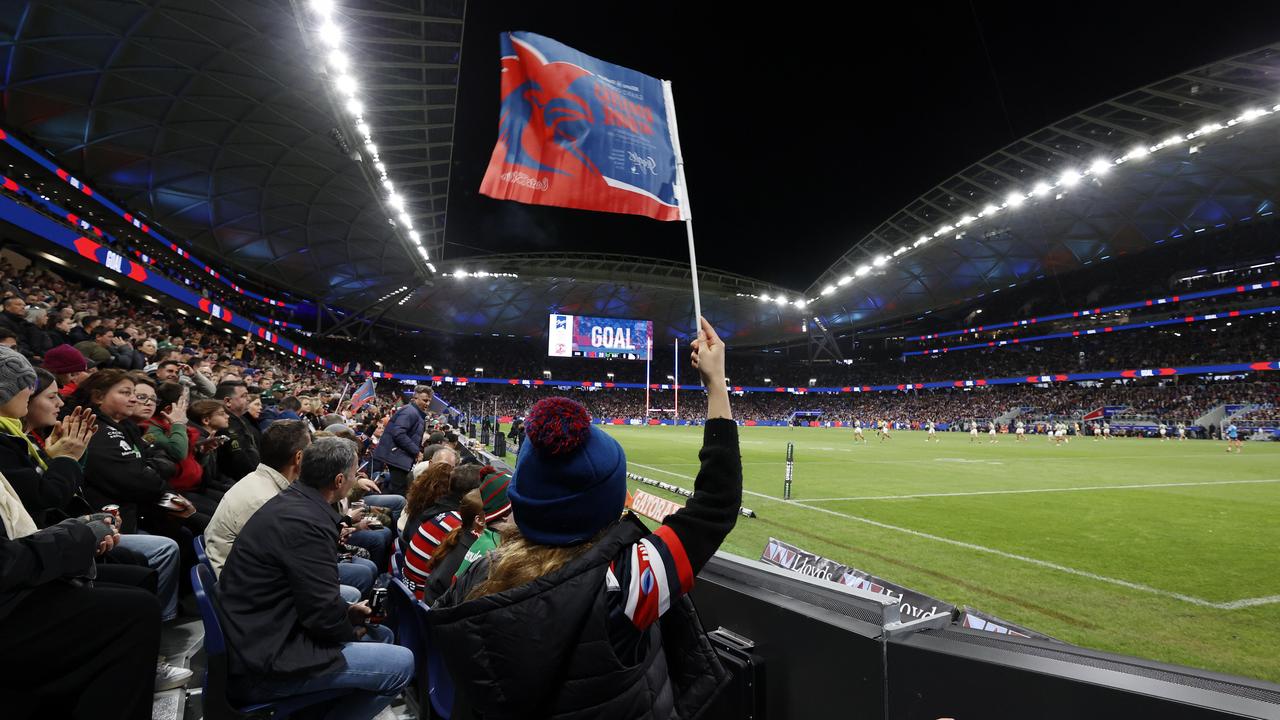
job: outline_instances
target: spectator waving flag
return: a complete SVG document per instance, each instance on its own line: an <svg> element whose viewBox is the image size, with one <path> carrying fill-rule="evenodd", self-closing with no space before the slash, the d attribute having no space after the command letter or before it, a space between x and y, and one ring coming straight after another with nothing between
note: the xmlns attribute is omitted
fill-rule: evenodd
<svg viewBox="0 0 1280 720"><path fill-rule="evenodd" d="M353 412L357 411L374 397L375 391L375 387L372 378L367 378L362 385L352 396L351 401L351 409Z"/></svg>
<svg viewBox="0 0 1280 720"><path fill-rule="evenodd" d="M501 34L501 102L498 139L479 191L491 197L533 204L647 216L661 221L685 220L689 243L695 311L695 333L701 313L690 209L670 83L587 55L554 40L524 31Z"/></svg>

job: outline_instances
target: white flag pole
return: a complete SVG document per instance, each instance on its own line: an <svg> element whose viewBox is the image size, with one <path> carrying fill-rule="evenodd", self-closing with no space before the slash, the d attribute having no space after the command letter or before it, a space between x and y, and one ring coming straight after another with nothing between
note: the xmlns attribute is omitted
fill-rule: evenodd
<svg viewBox="0 0 1280 720"><path fill-rule="evenodd" d="M645 379L645 423L647 424L650 413L650 385L651 381L650 376L650 372L651 360L653 352L653 343L652 332L647 342L646 372Z"/></svg>
<svg viewBox="0 0 1280 720"><path fill-rule="evenodd" d="M670 81L664 80L662 82L669 131L676 162L677 172L676 196L679 203L680 213L686 225L689 250L695 314L694 321L694 337L696 338L700 328L701 309L695 246L692 222L692 215L682 153L679 140L672 85Z"/></svg>
<svg viewBox="0 0 1280 720"><path fill-rule="evenodd" d="M680 342L678 338L674 342L674 376L673 374L674 407L673 412L675 416L675 425L678 425L678 406L679 372L679 348Z"/></svg>

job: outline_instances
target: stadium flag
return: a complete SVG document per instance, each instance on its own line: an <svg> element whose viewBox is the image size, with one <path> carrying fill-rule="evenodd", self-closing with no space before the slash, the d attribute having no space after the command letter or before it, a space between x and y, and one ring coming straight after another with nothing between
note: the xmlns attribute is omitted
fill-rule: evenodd
<svg viewBox="0 0 1280 720"><path fill-rule="evenodd" d="M1102 419L1105 415L1105 411L1103 407L1099 407L1083 416L1081 421L1090 421Z"/></svg>
<svg viewBox="0 0 1280 720"><path fill-rule="evenodd" d="M684 220L688 237L695 309L694 332L698 331L701 312L690 205L678 135L671 83L594 58L549 38L526 32L501 33L501 102L498 138L479 192L494 198L533 204L647 216L662 221Z"/></svg>
<svg viewBox="0 0 1280 720"><path fill-rule="evenodd" d="M372 378L367 378L361 386L352 396L351 401L351 410L354 412L358 411L362 406L366 404L374 397L375 391L375 387Z"/></svg>

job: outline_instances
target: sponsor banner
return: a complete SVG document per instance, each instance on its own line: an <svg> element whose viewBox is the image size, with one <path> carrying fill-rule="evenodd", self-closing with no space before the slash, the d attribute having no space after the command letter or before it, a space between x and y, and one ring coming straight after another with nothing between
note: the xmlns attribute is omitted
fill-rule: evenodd
<svg viewBox="0 0 1280 720"><path fill-rule="evenodd" d="M656 480L633 473L628 472L626 476L628 480L654 487L685 497L692 497L693 493L691 490L662 481ZM744 516L753 518L757 516L753 511L745 507L741 507L738 512Z"/></svg>
<svg viewBox="0 0 1280 720"><path fill-rule="evenodd" d="M631 498L629 505L633 512L661 523L669 515L684 507L678 503L637 490Z"/></svg>
<svg viewBox="0 0 1280 720"><path fill-rule="evenodd" d="M852 567L827 559L771 537L762 552L760 561L812 577L823 579L880 594L896 601L900 606L902 622L931 617L942 614L951 615L956 608L952 605L901 586Z"/></svg>
<svg viewBox="0 0 1280 720"><path fill-rule="evenodd" d="M956 622L962 627L1014 637L1049 640L1059 642L1054 638L984 613L966 605L960 611Z"/></svg>

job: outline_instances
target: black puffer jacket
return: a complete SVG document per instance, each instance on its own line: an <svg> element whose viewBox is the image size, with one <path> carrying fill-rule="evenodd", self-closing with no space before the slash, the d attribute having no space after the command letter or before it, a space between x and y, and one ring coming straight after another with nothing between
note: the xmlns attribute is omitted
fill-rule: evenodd
<svg viewBox="0 0 1280 720"><path fill-rule="evenodd" d="M512 720L523 718L642 720L695 717L714 697L728 676L710 645L689 597L679 596L658 622L648 628L640 645L646 649L632 664L617 655L610 637L610 612L604 591L606 571L613 557L651 532L632 515L620 522L587 552L554 573L512 590L451 606L451 601L464 596L478 580L487 576L487 559L479 561L427 616L432 642L440 647L463 701L475 719Z"/></svg>
<svg viewBox="0 0 1280 720"><path fill-rule="evenodd" d="M741 504L742 473L736 425L729 419L712 419L706 424L694 494L684 508L666 517L662 527L653 532L629 512L580 556L534 582L464 602L470 590L489 575L488 557L476 563L427 615L432 641L441 651L468 709L484 720L529 717L567 719L651 720L695 718L706 708L727 677L686 594L698 573L733 527ZM634 557L664 554L682 579L635 569ZM669 608L663 613L653 586L664 586ZM650 612L625 615L643 604ZM629 572L644 572L632 584Z"/></svg>

